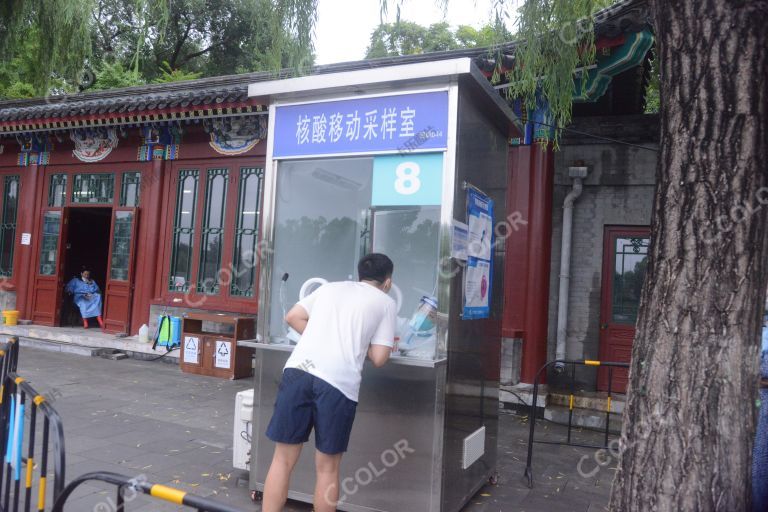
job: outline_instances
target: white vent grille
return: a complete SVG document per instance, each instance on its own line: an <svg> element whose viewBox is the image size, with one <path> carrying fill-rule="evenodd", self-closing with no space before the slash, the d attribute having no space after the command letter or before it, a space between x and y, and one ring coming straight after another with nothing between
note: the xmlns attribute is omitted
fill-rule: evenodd
<svg viewBox="0 0 768 512"><path fill-rule="evenodd" d="M467 469L476 461L481 458L485 451L485 435L486 427L482 427L465 438L463 442L463 448L462 469Z"/></svg>

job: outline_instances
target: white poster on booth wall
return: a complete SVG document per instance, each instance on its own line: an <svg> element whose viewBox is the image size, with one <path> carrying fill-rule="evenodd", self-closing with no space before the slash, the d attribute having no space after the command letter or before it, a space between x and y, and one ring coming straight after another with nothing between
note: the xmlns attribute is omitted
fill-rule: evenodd
<svg viewBox="0 0 768 512"><path fill-rule="evenodd" d="M216 342L215 363L215 367L220 368L229 369L231 366L231 342L218 340Z"/></svg>
<svg viewBox="0 0 768 512"><path fill-rule="evenodd" d="M453 218L452 244L451 257L466 262L468 254L468 225Z"/></svg>
<svg viewBox="0 0 768 512"><path fill-rule="evenodd" d="M184 342L183 358L184 362L189 363L198 364L199 346L199 339L196 337L186 336Z"/></svg>
<svg viewBox="0 0 768 512"><path fill-rule="evenodd" d="M31 233L22 233L21 236L21 245L30 245L31 243Z"/></svg>

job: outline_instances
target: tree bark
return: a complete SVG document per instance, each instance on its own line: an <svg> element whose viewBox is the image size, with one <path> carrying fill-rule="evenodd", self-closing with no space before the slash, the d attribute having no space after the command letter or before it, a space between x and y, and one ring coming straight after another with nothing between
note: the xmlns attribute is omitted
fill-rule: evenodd
<svg viewBox="0 0 768 512"><path fill-rule="evenodd" d="M633 348L628 399L624 414L619 467L611 497L612 511L748 511L750 500L751 455L755 426L759 355L759 336L766 289L768 197L766 163L768 156L768 32L765 26L768 4L765 0L651 0L661 68L661 139L652 225L652 244Z"/></svg>

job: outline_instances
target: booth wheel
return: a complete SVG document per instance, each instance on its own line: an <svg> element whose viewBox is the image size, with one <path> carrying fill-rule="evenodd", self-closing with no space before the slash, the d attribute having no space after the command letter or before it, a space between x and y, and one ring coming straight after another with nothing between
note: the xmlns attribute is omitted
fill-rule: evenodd
<svg viewBox="0 0 768 512"><path fill-rule="evenodd" d="M251 500L255 502L259 502L262 501L263 495L264 494L260 491L256 490L252 490L251 493Z"/></svg>
<svg viewBox="0 0 768 512"><path fill-rule="evenodd" d="M494 486L498 485L499 481L499 473L497 472L493 472L490 476L488 480L488 483L493 486Z"/></svg>

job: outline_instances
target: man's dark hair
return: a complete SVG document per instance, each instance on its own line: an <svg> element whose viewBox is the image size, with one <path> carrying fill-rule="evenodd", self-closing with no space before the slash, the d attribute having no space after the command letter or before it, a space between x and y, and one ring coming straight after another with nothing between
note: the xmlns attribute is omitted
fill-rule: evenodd
<svg viewBox="0 0 768 512"><path fill-rule="evenodd" d="M382 283L392 275L394 266L393 263L389 257L380 253L371 253L361 258L358 264L358 273L360 281L367 280Z"/></svg>

